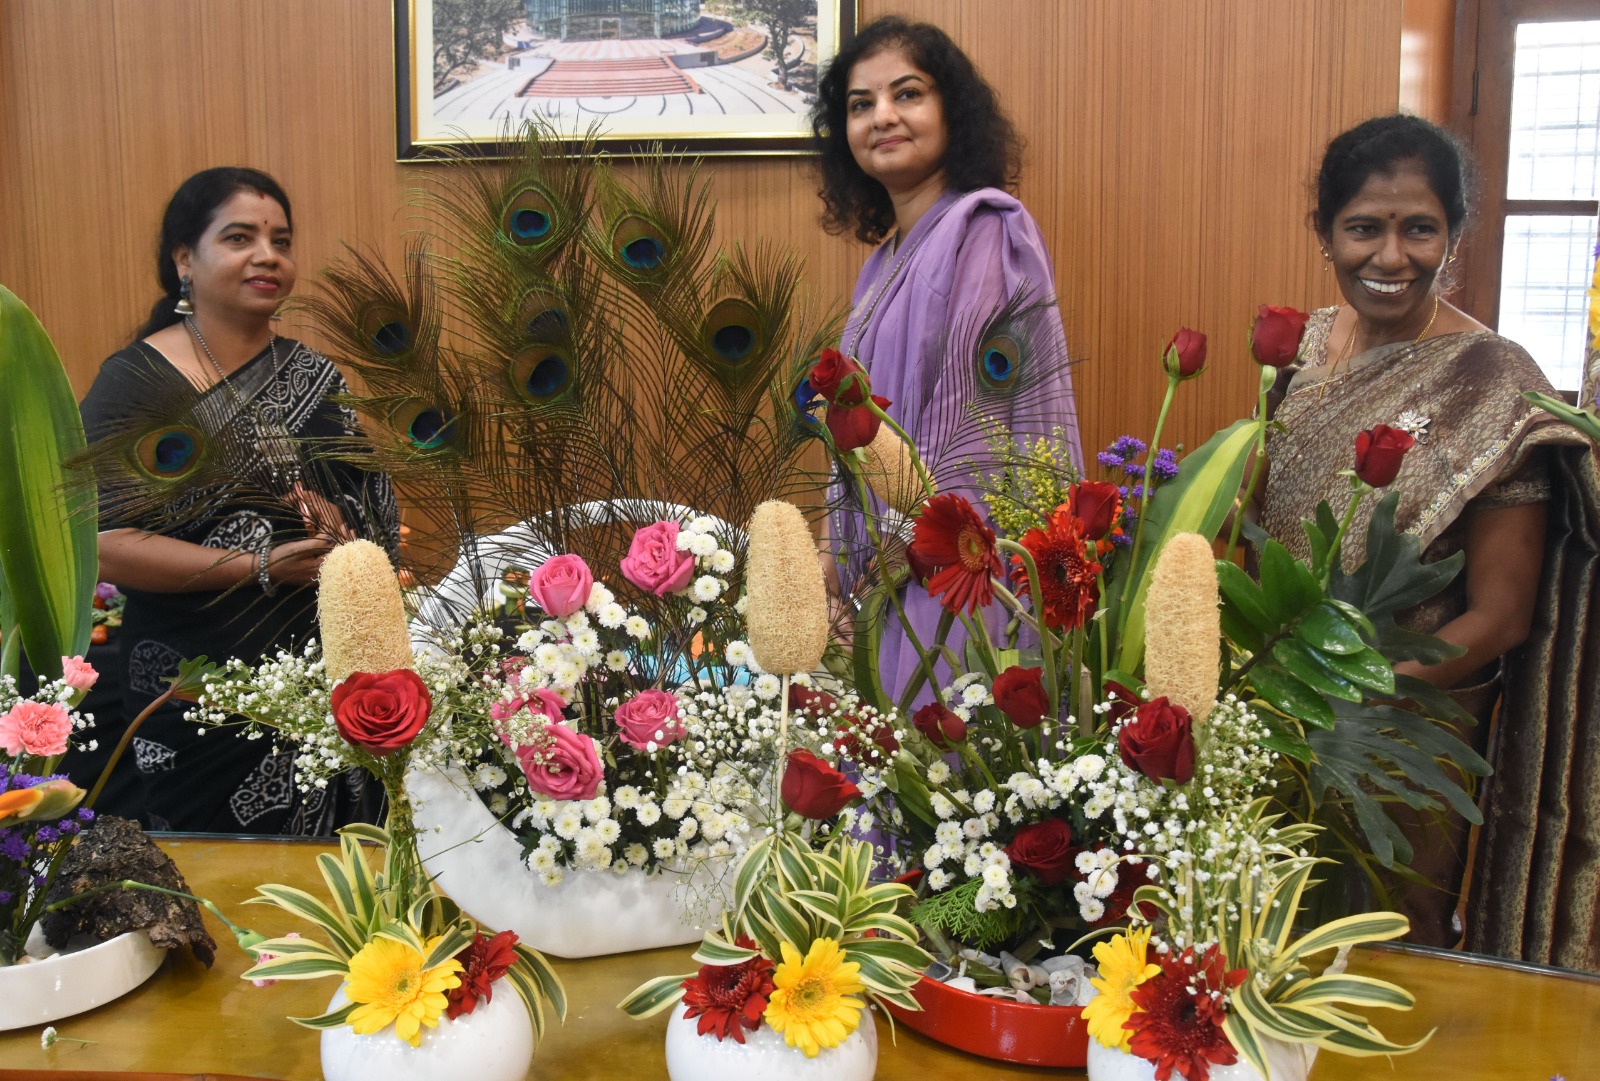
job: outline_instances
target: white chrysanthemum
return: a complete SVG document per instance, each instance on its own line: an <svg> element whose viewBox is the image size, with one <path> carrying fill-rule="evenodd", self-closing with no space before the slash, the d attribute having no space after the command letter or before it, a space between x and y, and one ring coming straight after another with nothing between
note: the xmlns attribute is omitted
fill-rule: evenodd
<svg viewBox="0 0 1600 1081"><path fill-rule="evenodd" d="M1074 898L1080 905L1093 897L1094 893L1093 886L1086 880L1076 882L1073 888L1073 894Z"/></svg>
<svg viewBox="0 0 1600 1081"><path fill-rule="evenodd" d="M703 575L695 579L692 588L692 598L699 603L709 603L716 600L723 590L723 583L715 577L710 575Z"/></svg>
<svg viewBox="0 0 1600 1081"><path fill-rule="evenodd" d="M966 687L962 692L962 701L965 706L972 707L983 705L989 698L988 689L979 683L975 683Z"/></svg>
<svg viewBox="0 0 1600 1081"><path fill-rule="evenodd" d="M598 609L597 618L602 627L609 629L615 629L621 627L627 618L626 608L614 601L609 601Z"/></svg>
<svg viewBox="0 0 1600 1081"><path fill-rule="evenodd" d="M633 638L642 640L650 634L650 624L640 615L631 615L626 618L623 625L626 633Z"/></svg>
<svg viewBox="0 0 1600 1081"><path fill-rule="evenodd" d="M601 841L607 845L613 844L620 837L620 825L613 819L607 818L599 821L595 824L595 832Z"/></svg>
<svg viewBox="0 0 1600 1081"><path fill-rule="evenodd" d="M935 793L930 796L930 805L939 819L949 819L954 817L956 813L955 807L948 798L941 793Z"/></svg>
<svg viewBox="0 0 1600 1081"><path fill-rule="evenodd" d="M599 581L593 583L585 607L590 611L598 614L601 610L614 601L614 595L611 590Z"/></svg>
<svg viewBox="0 0 1600 1081"><path fill-rule="evenodd" d="M627 810L637 807L640 801L640 793L636 787L629 785L618 787L612 797L616 807Z"/></svg>
<svg viewBox="0 0 1600 1081"><path fill-rule="evenodd" d="M597 655L600 650L600 641L597 631L591 627L586 627L576 632L573 636L572 643L575 648L586 655Z"/></svg>
<svg viewBox="0 0 1600 1081"><path fill-rule="evenodd" d="M530 852L527 858L527 865L531 870L543 874L554 870L556 866L556 854L550 850L543 848L538 848Z"/></svg>
<svg viewBox="0 0 1600 1081"><path fill-rule="evenodd" d="M1086 783L1092 783L1098 780L1103 773L1106 765L1104 758L1095 754L1086 754L1076 760L1074 769L1080 779Z"/></svg>
<svg viewBox="0 0 1600 1081"><path fill-rule="evenodd" d="M670 818L674 820L680 819L693 807L690 799L677 795L671 795L662 801L662 811Z"/></svg>
<svg viewBox="0 0 1600 1081"><path fill-rule="evenodd" d="M503 820L510 808L509 800L504 794L496 793L490 797L487 805L491 814Z"/></svg>
<svg viewBox="0 0 1600 1081"><path fill-rule="evenodd" d="M997 891L1006 887L1009 881L1009 875L1006 867L999 864L990 864L982 869L982 879L984 884Z"/></svg>
<svg viewBox="0 0 1600 1081"><path fill-rule="evenodd" d="M946 783L950 779L951 771L949 765L942 761L936 761L927 766L927 779L932 784L938 785Z"/></svg>
<svg viewBox="0 0 1600 1081"><path fill-rule="evenodd" d="M974 798L973 803L974 810L980 814L986 814L992 811L996 802L996 796L993 790L985 789L978 792Z"/></svg>
<svg viewBox="0 0 1600 1081"><path fill-rule="evenodd" d="M478 767L475 774L475 780L478 788L495 788L505 783L507 775L504 769L497 765L491 764L483 764Z"/></svg>
<svg viewBox="0 0 1600 1081"><path fill-rule="evenodd" d="M708 617L708 613L702 608L697 605L688 610L685 616L685 622L691 626L697 626L705 622Z"/></svg>
<svg viewBox="0 0 1600 1081"><path fill-rule="evenodd" d="M947 857L956 853L948 853L942 845L937 844L927 847L923 855L923 864L928 867L935 867L942 863Z"/></svg>
<svg viewBox="0 0 1600 1081"><path fill-rule="evenodd" d="M609 817L611 813L611 800L604 796L597 796L583 804L583 813L586 820L592 824L597 823Z"/></svg>
<svg viewBox="0 0 1600 1081"><path fill-rule="evenodd" d="M698 558L709 558L718 550L719 546L715 537L706 533L694 534L688 549Z"/></svg>
<svg viewBox="0 0 1600 1081"><path fill-rule="evenodd" d="M741 595L734 604L735 612L742 616L746 614L748 606L748 595Z"/></svg>
<svg viewBox="0 0 1600 1081"><path fill-rule="evenodd" d="M935 833L935 838L939 845L961 847L962 832L960 825L953 821L943 821L938 824Z"/></svg>
<svg viewBox="0 0 1600 1081"><path fill-rule="evenodd" d="M939 891L944 889L950 884L952 877L944 868L935 868L929 874L927 879L929 887L932 891Z"/></svg>
<svg viewBox="0 0 1600 1081"><path fill-rule="evenodd" d="M658 838L653 842L652 849L655 856L658 860L669 860L676 854L676 842L669 838Z"/></svg>
<svg viewBox="0 0 1600 1081"><path fill-rule="evenodd" d="M775 699L781 691L782 686L780 678L767 672L755 679L752 686L753 691L757 697L769 701Z"/></svg>
<svg viewBox="0 0 1600 1081"><path fill-rule="evenodd" d="M731 552L719 548L710 555L710 567L716 574L727 574L732 572L736 565L736 558Z"/></svg>
<svg viewBox="0 0 1600 1081"><path fill-rule="evenodd" d="M688 527L681 527L676 537L675 544L676 550L686 552L691 551L696 532Z"/></svg>
<svg viewBox="0 0 1600 1081"><path fill-rule="evenodd" d="M747 643L741 640L732 640L724 647L724 658L729 667L746 667L749 663L753 656L753 652Z"/></svg>
<svg viewBox="0 0 1600 1081"><path fill-rule="evenodd" d="M613 650L605 654L604 661L605 667L611 671L620 673L627 670L630 662L628 654L621 650Z"/></svg>
<svg viewBox="0 0 1600 1081"><path fill-rule="evenodd" d="M558 867L545 872L541 875L541 879L544 885L549 888L554 888L560 886L564 880L564 874Z"/></svg>
<svg viewBox="0 0 1600 1081"><path fill-rule="evenodd" d="M646 863L649 857L649 852L643 844L634 843L629 845L625 851L625 857L630 866L641 867Z"/></svg>
<svg viewBox="0 0 1600 1081"><path fill-rule="evenodd" d="M1087 880L1091 887L1094 896L1102 899L1110 897L1117 887L1118 877L1114 869L1108 868L1100 868L1091 873Z"/></svg>
<svg viewBox="0 0 1600 1081"><path fill-rule="evenodd" d="M635 811L635 815L640 824L648 827L658 822L661 816L661 809L654 801L646 800L639 805Z"/></svg>
<svg viewBox="0 0 1600 1081"><path fill-rule="evenodd" d="M1074 861L1074 865L1080 874L1087 875L1098 869L1100 865L1096 852L1085 850L1079 852Z"/></svg>
<svg viewBox="0 0 1600 1081"><path fill-rule="evenodd" d="M553 829L558 836L568 840L576 838L583 827L583 817L580 811L575 808L569 807L558 814L553 824Z"/></svg>
<svg viewBox="0 0 1600 1081"><path fill-rule="evenodd" d="M591 626L589 617L582 609L570 614L565 620L565 627L570 634Z"/></svg>
<svg viewBox="0 0 1600 1081"><path fill-rule="evenodd" d="M548 671L562 660L562 650L554 644L546 642L536 647L532 655L533 664L542 670Z"/></svg>
<svg viewBox="0 0 1600 1081"><path fill-rule="evenodd" d="M1101 900L1091 897L1079 902L1080 917L1086 922L1093 923L1103 918L1105 914L1105 906Z"/></svg>
<svg viewBox="0 0 1600 1081"><path fill-rule="evenodd" d="M978 876L983 870L984 866L983 861L975 851L967 854L963 863L963 871L969 877Z"/></svg>
<svg viewBox="0 0 1600 1081"><path fill-rule="evenodd" d="M962 823L961 828L965 837L971 840L977 840L987 835L989 827L981 818L971 818Z"/></svg>

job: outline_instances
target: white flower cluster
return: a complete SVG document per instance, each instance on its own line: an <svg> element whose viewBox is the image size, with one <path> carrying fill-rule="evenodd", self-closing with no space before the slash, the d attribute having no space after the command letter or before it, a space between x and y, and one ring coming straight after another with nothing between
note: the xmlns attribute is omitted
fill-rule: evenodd
<svg viewBox="0 0 1600 1081"><path fill-rule="evenodd" d="M508 698L524 690L551 689L570 701L590 671L602 667L614 673L626 672L633 662L628 646L651 637L653 629L647 619L616 602L613 592L601 582L595 581L584 607L561 619L547 619L522 634L516 644L528 657L529 663L505 690ZM607 631L620 631L623 639L603 644L598 626Z"/></svg>

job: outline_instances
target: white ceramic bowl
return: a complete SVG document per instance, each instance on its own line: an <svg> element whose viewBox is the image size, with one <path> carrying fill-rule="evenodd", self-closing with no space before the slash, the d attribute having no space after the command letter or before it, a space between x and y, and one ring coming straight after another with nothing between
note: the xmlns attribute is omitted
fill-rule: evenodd
<svg viewBox="0 0 1600 1081"><path fill-rule="evenodd" d="M153 945L145 931L128 932L109 940L42 960L0 968L0 1031L46 1024L107 1004L139 986L159 968L168 951ZM43 938L36 926L28 946L43 946Z"/></svg>

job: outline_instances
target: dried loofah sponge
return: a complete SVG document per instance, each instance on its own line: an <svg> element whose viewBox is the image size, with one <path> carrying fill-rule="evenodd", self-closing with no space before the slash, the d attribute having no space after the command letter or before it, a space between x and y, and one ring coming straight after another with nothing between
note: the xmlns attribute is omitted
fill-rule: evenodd
<svg viewBox="0 0 1600 1081"><path fill-rule="evenodd" d="M884 503L903 514L909 514L925 499L926 493L908 447L888 425L881 425L872 442L864 449L865 459L862 469L862 476L875 496Z"/></svg>
<svg viewBox="0 0 1600 1081"><path fill-rule="evenodd" d="M746 574L748 640L762 669L778 676L810 671L819 667L828 632L826 588L813 536L800 509L785 501L768 501L757 506L750 521Z"/></svg>
<svg viewBox="0 0 1600 1081"><path fill-rule="evenodd" d="M1150 697L1164 696L1187 709L1196 725L1203 722L1215 705L1218 686L1221 631L1217 572L1211 544L1198 534L1182 533L1175 535L1161 551L1153 571L1146 602L1145 680Z"/></svg>
<svg viewBox="0 0 1600 1081"><path fill-rule="evenodd" d="M345 679L353 672L380 673L413 666L408 626L396 575L384 549L368 541L358 540L336 546L325 559L319 572L318 609L322 647L329 682Z"/></svg>

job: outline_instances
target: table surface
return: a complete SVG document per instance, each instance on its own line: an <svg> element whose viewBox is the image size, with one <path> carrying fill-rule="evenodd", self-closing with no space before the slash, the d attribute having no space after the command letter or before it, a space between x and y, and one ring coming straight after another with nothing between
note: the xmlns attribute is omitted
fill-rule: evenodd
<svg viewBox="0 0 1600 1081"><path fill-rule="evenodd" d="M216 962L209 972L188 954L169 957L153 979L115 1003L55 1023L61 1036L94 1041L41 1048L38 1029L0 1033L0 1075L5 1081L122 1071L122 1076L245 1077L312 1081L320 1077L318 1034L285 1019L321 1013L334 990L334 980L292 981L261 989L239 978L248 958L208 913L207 924L220 945ZM1419 1053L1388 1060L1321 1054L1311 1081L1366 1081L1379 1078L1548 1080L1559 1075L1570 1081L1600 1077L1600 979L1490 962L1467 955L1399 950L1357 951L1351 958L1351 971L1393 980L1414 992L1419 1006L1409 1013L1380 1012L1373 1020L1394 1039L1412 1040L1435 1028L1433 1038ZM688 946L598 959L554 962L569 992L567 1024L546 1034L530 1073L541 1081L581 1081L664 1077L663 1034L666 1014L638 1023L614 1006L648 976L693 969ZM177 838L162 841L197 895L209 897L236 922L270 935L298 929L289 915L273 907L241 905L259 882L277 882L320 890L314 862L319 843ZM1083 1074L998 1064L948 1049L901 1027L892 1043L881 1021L880 1081L926 1081L930 1078L1032 1078Z"/></svg>

